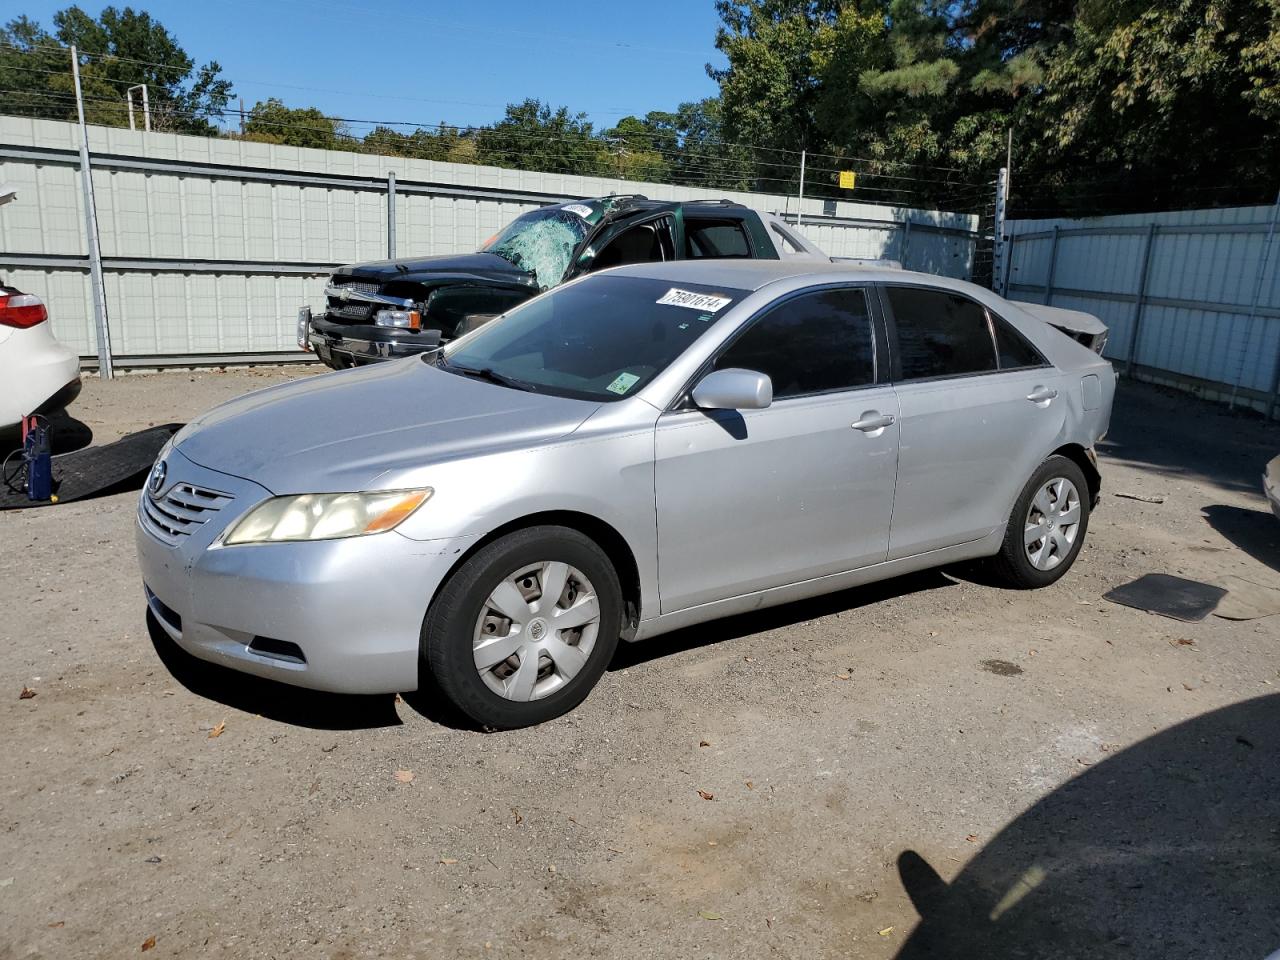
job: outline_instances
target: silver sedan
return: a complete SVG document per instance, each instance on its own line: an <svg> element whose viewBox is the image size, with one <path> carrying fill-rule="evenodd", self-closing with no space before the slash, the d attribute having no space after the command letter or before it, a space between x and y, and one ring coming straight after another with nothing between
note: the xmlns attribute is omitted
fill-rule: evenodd
<svg viewBox="0 0 1280 960"><path fill-rule="evenodd" d="M249 395L210 411L180 432L158 460L138 504L137 545L150 615L190 654L250 673L324 690L370 693L413 690L429 670L442 691L480 724L508 729L557 717L582 701L607 667L619 640L638 641L700 622L945 564L985 557L1011 587L1044 587L1064 575L1079 554L1100 485L1093 448L1108 428L1115 381L1110 363L1018 306L974 285L896 270L769 261L642 264L588 276L527 302L433 355L311 378Z"/></svg>

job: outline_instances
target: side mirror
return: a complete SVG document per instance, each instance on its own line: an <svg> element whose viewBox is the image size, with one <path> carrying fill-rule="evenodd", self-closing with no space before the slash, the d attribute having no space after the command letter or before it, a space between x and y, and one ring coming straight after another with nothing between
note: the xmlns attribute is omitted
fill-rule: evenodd
<svg viewBox="0 0 1280 960"><path fill-rule="evenodd" d="M772 383L768 375L744 369L730 368L713 371L706 376L692 389L692 400L701 409L732 409L736 410L763 409L771 405L773 397Z"/></svg>

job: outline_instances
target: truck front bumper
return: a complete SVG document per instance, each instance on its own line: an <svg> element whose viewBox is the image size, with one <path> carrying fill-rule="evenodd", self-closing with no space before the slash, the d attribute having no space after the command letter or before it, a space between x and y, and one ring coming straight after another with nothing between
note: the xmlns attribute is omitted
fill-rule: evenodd
<svg viewBox="0 0 1280 960"><path fill-rule="evenodd" d="M299 342L305 349L313 350L321 361L334 368L344 368L419 354L436 349L440 344L438 338L424 336L424 332L371 325L348 325L335 323L326 319L307 316L305 321L300 313L299 324Z"/></svg>

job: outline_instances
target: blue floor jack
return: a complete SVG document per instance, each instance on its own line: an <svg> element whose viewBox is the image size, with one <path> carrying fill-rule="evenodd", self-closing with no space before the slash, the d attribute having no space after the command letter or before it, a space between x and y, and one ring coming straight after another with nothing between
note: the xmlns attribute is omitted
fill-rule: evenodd
<svg viewBox="0 0 1280 960"><path fill-rule="evenodd" d="M33 415L22 419L22 436L21 463L13 478L6 473L4 480L12 489L14 479L20 472L22 476L22 486L29 501L40 502L56 502L57 498L53 493L52 458L48 423L41 417Z"/></svg>

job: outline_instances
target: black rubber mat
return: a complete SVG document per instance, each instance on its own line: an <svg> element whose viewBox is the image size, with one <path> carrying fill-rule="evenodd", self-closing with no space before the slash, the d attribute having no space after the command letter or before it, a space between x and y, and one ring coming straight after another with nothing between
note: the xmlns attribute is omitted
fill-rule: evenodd
<svg viewBox="0 0 1280 960"><path fill-rule="evenodd" d="M1104 594L1102 599L1186 622L1200 622L1212 613L1228 591L1222 587L1165 574L1148 574Z"/></svg>
<svg viewBox="0 0 1280 960"><path fill-rule="evenodd" d="M52 457L53 490L56 500L30 501L21 487L21 473L12 481L16 491L8 484L0 484L0 510L45 506L78 500L140 486L162 447L184 425L180 424L165 424L128 435L110 444L91 447ZM11 472L18 458L9 461Z"/></svg>

